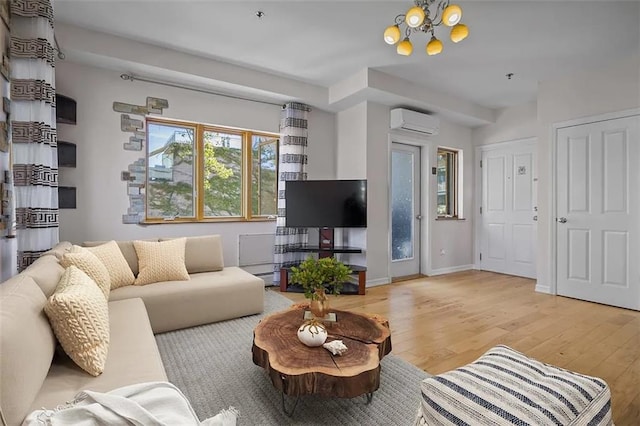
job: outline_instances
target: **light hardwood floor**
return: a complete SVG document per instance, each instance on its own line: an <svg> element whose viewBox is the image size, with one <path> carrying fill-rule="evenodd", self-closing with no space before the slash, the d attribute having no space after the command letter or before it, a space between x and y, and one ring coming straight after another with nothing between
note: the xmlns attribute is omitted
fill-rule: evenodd
<svg viewBox="0 0 640 426"><path fill-rule="evenodd" d="M392 332L393 353L433 375L441 373L473 361L494 345L505 344L536 359L578 372L603 378L611 387L614 419L617 426L640 425L640 312L611 307L567 298L536 293L533 280L487 272L471 271L435 277L427 277L367 289L365 296L342 296L330 298L331 307L340 309L381 314L389 319ZM303 294L281 293L295 301L305 300Z"/></svg>

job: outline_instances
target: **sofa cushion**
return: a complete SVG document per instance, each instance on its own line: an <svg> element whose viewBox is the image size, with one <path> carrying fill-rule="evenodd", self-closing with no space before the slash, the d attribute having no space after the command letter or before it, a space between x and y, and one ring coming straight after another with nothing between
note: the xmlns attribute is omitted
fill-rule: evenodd
<svg viewBox="0 0 640 426"><path fill-rule="evenodd" d="M116 241L132 272L136 277L139 272L137 254L133 245L133 241ZM83 246L88 247L92 247L104 244L109 241L87 241L83 243ZM153 239L147 239L143 241L159 241L155 238Z"/></svg>
<svg viewBox="0 0 640 426"><path fill-rule="evenodd" d="M105 265L92 253L82 247L74 245L69 252L65 253L60 262L63 267L67 268L72 265L81 270L90 277L104 294L105 300L108 299L110 290L110 278L109 273Z"/></svg>
<svg viewBox="0 0 640 426"><path fill-rule="evenodd" d="M76 364L93 376L97 376L103 372L107 357L109 344L109 318L107 302L102 292L89 276L72 264L67 268L60 281L55 292L49 299L44 308L57 338L64 350Z"/></svg>
<svg viewBox="0 0 640 426"><path fill-rule="evenodd" d="M113 290L110 295L111 300L119 300L139 297L144 300L154 333L158 333L245 316L262 312L264 307L264 281L237 267L226 267L222 271L193 274L189 282L179 281L167 281L144 286L128 286Z"/></svg>
<svg viewBox="0 0 640 426"><path fill-rule="evenodd" d="M27 414L49 370L55 349L56 340L43 309L46 302L46 297L33 279L25 274L18 274L0 285L0 412L9 425L19 424Z"/></svg>
<svg viewBox="0 0 640 426"><path fill-rule="evenodd" d="M224 267L222 241L220 235L210 235L206 236L187 237L185 248L185 265L189 274L205 272L221 271ZM160 238L160 241L168 241L174 238Z"/></svg>
<svg viewBox="0 0 640 426"><path fill-rule="evenodd" d="M50 255L43 255L21 273L31 276L47 298L54 292L58 283L64 272L64 267L62 267L57 257Z"/></svg>
<svg viewBox="0 0 640 426"><path fill-rule="evenodd" d="M110 279L111 289L133 284L135 278L128 263L124 257L119 247L115 241L110 241L110 242L94 247L89 247L85 248L92 253L106 266Z"/></svg>
<svg viewBox="0 0 640 426"><path fill-rule="evenodd" d="M144 305L141 299L130 299L109 303L109 325L111 332L109 352L103 374L97 377L93 377L84 372L63 353L57 353L50 370L35 400L31 403L29 412L43 407L54 408L58 405L72 400L77 393L85 389L104 392L120 387L142 382L163 381L167 379Z"/></svg>
<svg viewBox="0 0 640 426"><path fill-rule="evenodd" d="M185 266L185 249L186 237L173 240L160 242L133 241L138 256L139 268L139 273L134 283L136 285L142 285L169 280L189 280L189 275Z"/></svg>

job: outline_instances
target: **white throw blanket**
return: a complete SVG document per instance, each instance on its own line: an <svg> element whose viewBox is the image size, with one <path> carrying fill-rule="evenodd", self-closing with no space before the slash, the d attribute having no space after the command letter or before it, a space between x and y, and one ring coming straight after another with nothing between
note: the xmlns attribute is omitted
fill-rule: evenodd
<svg viewBox="0 0 640 426"><path fill-rule="evenodd" d="M25 420L23 425L33 426L38 425L67 425L90 426L110 424L127 424L145 426L184 425L225 426L236 426L237 411L232 407L221 412L216 416L200 422L189 402L182 392L172 384L167 382L150 382L122 387L106 393L87 391L80 392L72 402L52 410L43 409L32 412Z"/></svg>

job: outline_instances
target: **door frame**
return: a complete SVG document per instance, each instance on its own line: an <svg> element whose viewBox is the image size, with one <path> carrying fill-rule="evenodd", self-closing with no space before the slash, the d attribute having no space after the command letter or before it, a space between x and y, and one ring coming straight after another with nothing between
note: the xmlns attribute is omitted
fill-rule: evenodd
<svg viewBox="0 0 640 426"><path fill-rule="evenodd" d="M431 271L430 252L429 237L431 233L431 220L432 214L429 208L429 201L431 192L429 166L431 164L430 157L432 153L435 155L435 151L433 141L430 136L426 135L422 137L415 135L409 135L403 132L394 130L390 130L388 137L388 161L387 186L388 216L389 220L388 227L389 228L387 245L389 252L388 261L389 281L390 283L392 278L391 231L392 208L390 195L391 191L391 170L392 164L391 155L393 142L394 143L416 146L420 148L420 159L421 163L420 178L420 206L422 218L420 225L420 236L418 240L420 245L420 274L429 275Z"/></svg>
<svg viewBox="0 0 640 426"><path fill-rule="evenodd" d="M640 116L640 108L634 108L625 110L583 117L552 124L550 131L550 142L549 159L551 167L551 178L547 186L547 189L551 195L548 212L549 223L548 227L549 243L548 241L549 263L548 271L549 275L548 286L536 284L536 291L550 294L557 295L557 224L556 220L557 214L557 159L558 131L565 128L593 123L637 116Z"/></svg>
<svg viewBox="0 0 640 426"><path fill-rule="evenodd" d="M474 221L474 238L473 269L480 270L480 261L479 257L481 249L482 224L482 216L479 211L482 205L483 195L482 191L483 183L482 178L483 174L480 165L482 158L482 152L508 148L516 144L531 143L535 145L537 151L537 137L531 137L522 138L483 145L476 146L475 150L474 165L474 175L475 186L474 193L475 204ZM534 170L535 175L538 176L538 171ZM537 181L537 177L533 178ZM538 163L535 167L538 168ZM537 261L537 252L536 259Z"/></svg>

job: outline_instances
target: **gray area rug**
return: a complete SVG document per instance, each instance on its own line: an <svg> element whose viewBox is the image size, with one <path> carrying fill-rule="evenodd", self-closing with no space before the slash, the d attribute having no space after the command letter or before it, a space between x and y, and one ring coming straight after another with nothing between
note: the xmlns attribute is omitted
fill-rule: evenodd
<svg viewBox="0 0 640 426"><path fill-rule="evenodd" d="M201 420L214 416L221 410L230 406L237 408L239 413L238 425L411 425L414 419L420 399L420 382L429 374L391 354L387 355L382 361L380 388L374 394L372 402L367 406L365 396L349 399L327 398L312 396L302 396L291 419L282 412L281 395L272 385L265 370L253 364L251 348L254 328L265 315L288 307L292 303L286 298L271 291L265 291L265 314L251 316L157 335L156 339L169 380L182 390L191 402ZM293 404L293 399L287 397L287 409Z"/></svg>

